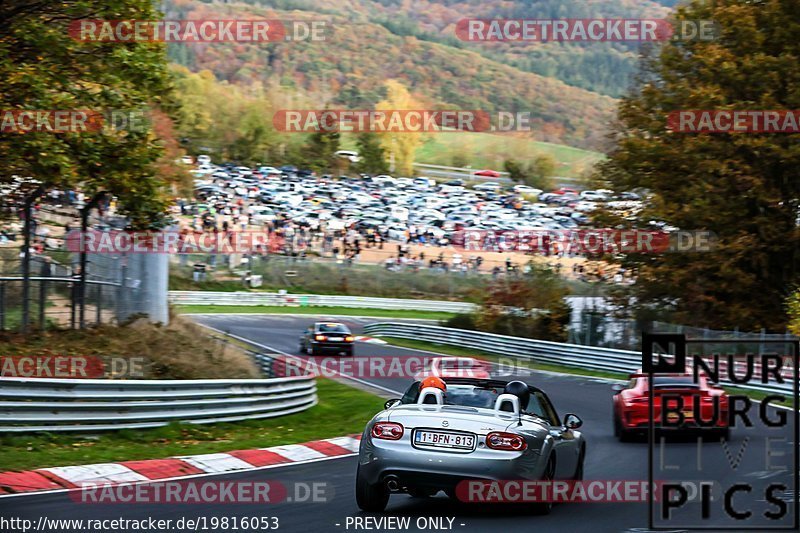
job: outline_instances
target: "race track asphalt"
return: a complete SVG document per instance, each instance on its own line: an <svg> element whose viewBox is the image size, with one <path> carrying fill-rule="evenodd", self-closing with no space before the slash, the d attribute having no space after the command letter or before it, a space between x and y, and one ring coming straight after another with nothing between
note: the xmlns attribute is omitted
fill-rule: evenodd
<svg viewBox="0 0 800 533"><path fill-rule="evenodd" d="M161 504L89 504L76 502L74 494L59 493L0 498L0 517L26 518L37 522L40 516L51 518L116 518L143 519L151 517L177 520L182 517L245 517L274 516L279 518L279 531L298 532L371 531L453 531L498 533L504 531L568 532L648 532L648 505L644 503L577 503L556 505L549 516L534 516L523 506L454 503L442 494L427 500L394 494L383 517L409 518L408 528L382 527L376 522L360 522L362 527L355 527L353 520L382 517L359 511L354 500L355 456L256 471L213 476L214 480L276 481L290 488L298 484L324 483L325 502L282 502L261 506L250 504L185 505ZM757 530L792 526L796 510L790 500L784 518L769 521L763 513L777 508L764 497L767 483L783 483L789 489L776 495L789 500L793 499L792 456L795 443L791 415L783 428L768 428L757 419L758 403L751 414L753 428L736 428L728 445L708 440L699 445L693 438L671 440L655 448L656 479L713 482L709 519L702 519L700 501L690 502L672 514L671 521L660 521L660 514L655 525L674 531L685 531L700 527L715 527L733 531L744 526ZM644 442L619 443L613 436L611 418L611 387L607 380L532 371L522 378L547 392L560 414L577 413L584 421L583 431L588 445L585 469L585 480L648 480L648 444ZM196 315L195 321L243 337L279 353L297 354L298 336L311 321L335 319L349 324L357 334L366 323L384 319L259 315ZM754 515L745 521L729 519L723 509L723 492L735 483L749 483L752 493L739 493L731 500L738 509L750 509ZM356 356L413 356L421 352L384 345L357 343ZM398 396L412 380L408 378L361 378L380 387L383 398ZM84 531L79 528L52 529L53 533ZM224 531L222 525L212 529L207 521L205 531ZM382 409L381 401L376 401L376 412ZM776 416L777 410L769 408L769 415ZM175 527L168 531L186 531Z"/></svg>

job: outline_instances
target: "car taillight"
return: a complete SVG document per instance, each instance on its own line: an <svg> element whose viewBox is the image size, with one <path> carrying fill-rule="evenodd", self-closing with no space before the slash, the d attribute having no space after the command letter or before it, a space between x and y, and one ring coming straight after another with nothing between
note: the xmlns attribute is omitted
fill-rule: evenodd
<svg viewBox="0 0 800 533"><path fill-rule="evenodd" d="M354 337L352 336L346 336L345 339L346 342L352 342L354 341Z"/></svg>
<svg viewBox="0 0 800 533"><path fill-rule="evenodd" d="M527 444L524 438L515 434L503 432L492 432L487 435L486 440L486 444L490 449L513 451L521 451L527 449Z"/></svg>
<svg viewBox="0 0 800 533"><path fill-rule="evenodd" d="M327 336L323 335L315 335L315 340L319 341L323 341L327 340Z"/></svg>
<svg viewBox="0 0 800 533"><path fill-rule="evenodd" d="M387 440L398 440L403 436L404 430L403 426L401 424L388 422L378 422L373 427L371 433L372 437Z"/></svg>

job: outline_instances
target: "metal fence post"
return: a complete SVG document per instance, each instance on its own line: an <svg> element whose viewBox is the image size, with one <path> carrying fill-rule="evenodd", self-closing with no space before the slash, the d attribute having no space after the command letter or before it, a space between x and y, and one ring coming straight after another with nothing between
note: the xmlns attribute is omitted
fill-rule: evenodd
<svg viewBox="0 0 800 533"><path fill-rule="evenodd" d="M0 332L5 330L5 283L0 283Z"/></svg>
<svg viewBox="0 0 800 533"><path fill-rule="evenodd" d="M100 325L101 323L102 294L102 284L97 284L96 287L96 325Z"/></svg>
<svg viewBox="0 0 800 533"><path fill-rule="evenodd" d="M95 208L106 195L106 191L100 191L94 195L81 211L81 232L80 269L79 304L79 325L80 329L85 329L86 280L87 258L87 252L85 244L85 239L88 229L88 218L91 210Z"/></svg>
<svg viewBox="0 0 800 533"><path fill-rule="evenodd" d="M46 296L47 286L47 282L41 279L39 289L39 329L43 331L46 329L45 320L45 308L47 299Z"/></svg>
<svg viewBox="0 0 800 533"><path fill-rule="evenodd" d="M36 190L25 199L24 206L24 246L22 264L23 289L22 296L22 318L21 329L23 334L27 333L30 321L30 254L32 225L32 210L33 204L37 198L43 194L44 190L40 185Z"/></svg>
<svg viewBox="0 0 800 533"><path fill-rule="evenodd" d="M76 327L77 296L78 286L78 281L73 272L72 276L73 280L70 284L70 294L71 308L70 323L71 329L75 329Z"/></svg>
<svg viewBox="0 0 800 533"><path fill-rule="evenodd" d="M116 317L117 323L123 322L123 317L127 318L126 310L124 306L129 294L126 289L127 263L127 257L123 257L120 272L120 279L117 292L116 301Z"/></svg>

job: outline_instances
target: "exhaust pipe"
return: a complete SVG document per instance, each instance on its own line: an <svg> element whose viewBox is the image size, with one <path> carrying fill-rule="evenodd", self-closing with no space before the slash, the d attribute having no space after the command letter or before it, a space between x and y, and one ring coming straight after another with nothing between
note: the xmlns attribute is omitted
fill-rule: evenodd
<svg viewBox="0 0 800 533"><path fill-rule="evenodd" d="M399 488L399 482L396 476L392 475L391 475L386 478L385 482L387 487L390 491L397 491Z"/></svg>

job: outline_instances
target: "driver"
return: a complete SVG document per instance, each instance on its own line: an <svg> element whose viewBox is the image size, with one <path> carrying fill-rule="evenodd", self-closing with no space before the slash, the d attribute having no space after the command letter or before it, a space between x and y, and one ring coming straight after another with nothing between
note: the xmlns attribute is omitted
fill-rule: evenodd
<svg viewBox="0 0 800 533"><path fill-rule="evenodd" d="M430 387L435 388L440 390L444 393L445 397L445 404L446 402L446 393L447 387L445 382L440 378L436 376L429 376L422 380L420 384L420 391L426 388Z"/></svg>

